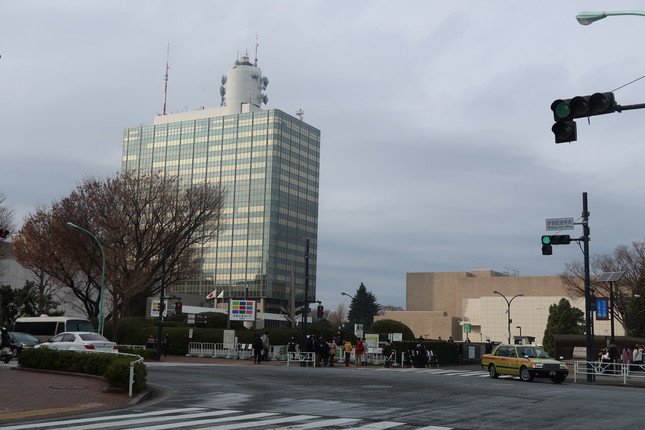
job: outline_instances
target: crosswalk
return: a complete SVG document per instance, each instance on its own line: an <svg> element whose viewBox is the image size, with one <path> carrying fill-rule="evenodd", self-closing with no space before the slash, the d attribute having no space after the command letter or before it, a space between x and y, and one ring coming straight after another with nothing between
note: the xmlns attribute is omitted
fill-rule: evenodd
<svg viewBox="0 0 645 430"><path fill-rule="evenodd" d="M369 422L365 420L356 418L336 418L313 415L286 414L277 412L259 412L251 413L228 409L218 410L203 408L180 408L146 412L132 411L105 416L89 418L63 418L40 423L20 424L4 426L0 426L1 430L52 429L79 430L108 429L158 430L167 429L213 429L222 430L245 429L260 429L267 430L272 429L291 430L312 429L377 430L400 427L405 429L422 430L449 430L453 428L438 426L427 426L415 427L402 422L390 421Z"/></svg>
<svg viewBox="0 0 645 430"><path fill-rule="evenodd" d="M489 372L482 370L457 370L450 368L442 369L444 368L379 368L378 370L382 371L399 372L432 375L454 376L461 377L474 377L489 378ZM499 378L513 378L513 376L507 375L499 375Z"/></svg>

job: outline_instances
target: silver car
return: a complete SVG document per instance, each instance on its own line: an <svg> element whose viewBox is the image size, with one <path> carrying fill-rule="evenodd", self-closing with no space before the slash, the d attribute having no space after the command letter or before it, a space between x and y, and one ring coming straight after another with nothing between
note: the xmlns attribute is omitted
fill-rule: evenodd
<svg viewBox="0 0 645 430"><path fill-rule="evenodd" d="M54 349L65 350L93 352L97 352L118 353L118 347L116 343L110 341L106 338L98 333L86 332L63 332L44 342L35 346L37 348L45 347Z"/></svg>

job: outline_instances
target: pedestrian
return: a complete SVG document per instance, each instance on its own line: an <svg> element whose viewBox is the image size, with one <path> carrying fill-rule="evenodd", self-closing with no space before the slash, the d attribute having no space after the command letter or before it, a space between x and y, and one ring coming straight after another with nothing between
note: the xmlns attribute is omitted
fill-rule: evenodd
<svg viewBox="0 0 645 430"><path fill-rule="evenodd" d="M150 334L149 337L146 342L146 348L149 349L155 349L156 347L156 340L153 334Z"/></svg>
<svg viewBox="0 0 645 430"><path fill-rule="evenodd" d="M263 359L267 361L269 360L270 342L269 336L268 335L268 331L265 331L261 337L262 342L263 346Z"/></svg>
<svg viewBox="0 0 645 430"><path fill-rule="evenodd" d="M167 356L168 350L170 342L169 341L169 334L167 333L166 332L162 340L162 349L164 356L168 357Z"/></svg>
<svg viewBox="0 0 645 430"><path fill-rule="evenodd" d="M350 360L351 354L353 348L351 343L349 340L345 340L345 342L343 346L343 350L345 357L345 367L349 367Z"/></svg>
<svg viewBox="0 0 645 430"><path fill-rule="evenodd" d="M306 365L313 366L315 362L315 343L316 343L313 335L311 335L307 338L306 342L307 362L303 362L305 366Z"/></svg>
<svg viewBox="0 0 645 430"><path fill-rule="evenodd" d="M6 327L1 327L0 330L1 334L0 335L0 350L2 350L8 347L10 351L12 346L11 338L8 331Z"/></svg>
<svg viewBox="0 0 645 430"><path fill-rule="evenodd" d="M297 342L295 338L296 337L291 336L287 343L287 351L291 353L295 353L297 350Z"/></svg>
<svg viewBox="0 0 645 430"><path fill-rule="evenodd" d="M623 365L628 365L631 363L632 357L632 352L629 344L623 348L621 355L621 361Z"/></svg>
<svg viewBox="0 0 645 430"><path fill-rule="evenodd" d="M262 356L264 349L264 344L262 339L260 335L256 333L252 344L253 354L253 362L257 364L260 364L262 360Z"/></svg>
<svg viewBox="0 0 645 430"><path fill-rule="evenodd" d="M391 342L389 339L384 346L382 352L383 352L384 360L384 367L389 368L391 363L392 355L393 352Z"/></svg>
<svg viewBox="0 0 645 430"><path fill-rule="evenodd" d="M362 367L363 363L363 357L365 350L365 346L364 339L360 337L355 347L356 367Z"/></svg>
<svg viewBox="0 0 645 430"><path fill-rule="evenodd" d="M643 362L643 356L642 345L640 345L636 344L633 350L632 357L632 364L640 366ZM636 369L636 367L633 368Z"/></svg>
<svg viewBox="0 0 645 430"><path fill-rule="evenodd" d="M491 354L493 349L493 344L492 344L490 339L488 339L486 344L485 345L485 354Z"/></svg>
<svg viewBox="0 0 645 430"><path fill-rule="evenodd" d="M453 342L454 344L454 340L452 336L449 336L448 341L449 342Z"/></svg>
<svg viewBox="0 0 645 430"><path fill-rule="evenodd" d="M429 360L428 353L425 346L424 341L422 337L420 337L417 342L416 348L415 348L419 366L424 368L429 366Z"/></svg>
<svg viewBox="0 0 645 430"><path fill-rule="evenodd" d="M334 365L334 361L336 353L337 347L337 346L334 340L332 338L332 341L328 342L329 349L328 354L328 365L331 367L335 366Z"/></svg>
<svg viewBox="0 0 645 430"><path fill-rule="evenodd" d="M320 335L317 342L317 348L319 352L319 355L317 354L317 358L319 356L319 360L318 365L319 367L321 362L324 367L328 366L329 354L329 345L322 335Z"/></svg>

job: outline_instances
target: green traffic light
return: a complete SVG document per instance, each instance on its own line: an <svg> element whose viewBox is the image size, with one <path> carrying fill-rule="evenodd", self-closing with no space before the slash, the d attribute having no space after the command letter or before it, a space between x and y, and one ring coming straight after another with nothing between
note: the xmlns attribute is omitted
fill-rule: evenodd
<svg viewBox="0 0 645 430"><path fill-rule="evenodd" d="M544 245L548 245L551 244L551 237L549 236L543 236L542 238L542 242Z"/></svg>
<svg viewBox="0 0 645 430"><path fill-rule="evenodd" d="M563 119L568 117L571 113L571 109L568 103L564 101L560 101L555 107L554 112L557 117Z"/></svg>

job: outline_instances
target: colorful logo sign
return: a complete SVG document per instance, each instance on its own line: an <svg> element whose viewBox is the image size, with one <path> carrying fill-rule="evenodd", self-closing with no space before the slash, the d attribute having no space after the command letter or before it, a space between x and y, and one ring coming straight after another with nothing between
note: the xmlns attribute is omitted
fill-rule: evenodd
<svg viewBox="0 0 645 430"><path fill-rule="evenodd" d="M230 300L230 312L229 314L230 320L245 321L255 321L256 311L256 302L252 300Z"/></svg>

